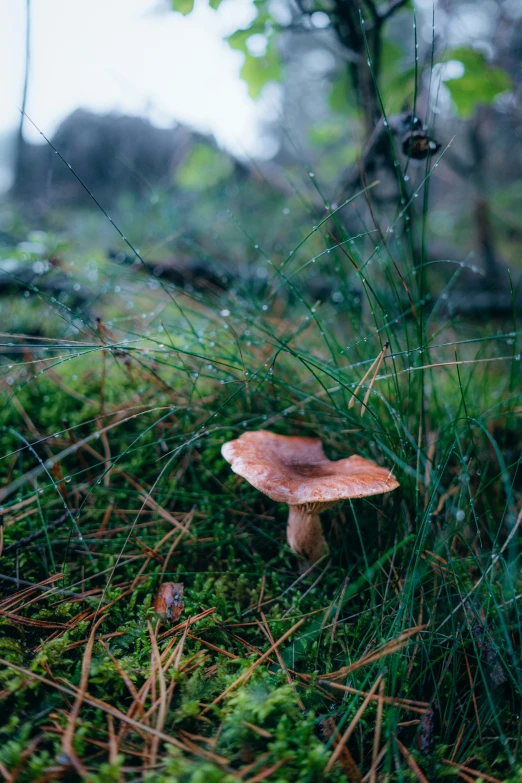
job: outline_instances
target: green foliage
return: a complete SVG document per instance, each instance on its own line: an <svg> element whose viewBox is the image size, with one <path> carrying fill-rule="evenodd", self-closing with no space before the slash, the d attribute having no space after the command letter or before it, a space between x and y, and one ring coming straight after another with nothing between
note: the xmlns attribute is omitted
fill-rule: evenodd
<svg viewBox="0 0 522 783"><path fill-rule="evenodd" d="M194 0L172 0L172 4L173 10L183 15L187 15L193 11L194 5Z"/></svg>
<svg viewBox="0 0 522 783"><path fill-rule="evenodd" d="M345 68L334 80L330 89L328 99L330 108L337 113L346 115L354 112L355 104L352 95L352 86L348 71Z"/></svg>
<svg viewBox="0 0 522 783"><path fill-rule="evenodd" d="M282 64L277 48L277 37L274 33L277 28L277 23L270 12L268 0L255 0L257 15L248 28L238 29L226 38L231 48L243 52L244 60L240 73L242 79L246 82L250 96L255 99L259 97L263 89L268 83L280 81L282 76ZM192 11L194 6L194 0L172 0L173 10L187 16ZM253 36L262 36L266 43L264 52L259 54L252 52L249 47L249 41ZM222 0L209 0L209 6L216 11L221 4Z"/></svg>
<svg viewBox="0 0 522 783"><path fill-rule="evenodd" d="M280 81L282 74L282 67L280 58L277 49L274 21L267 9L268 4L263 0L258 0L255 4L258 12L257 16L247 29L239 29L226 38L231 48L243 52L245 59L240 74L248 85L249 93L252 98L258 98L267 83ZM258 55L253 54L249 48L249 41L254 35L264 37L266 44L265 53Z"/></svg>
<svg viewBox="0 0 522 783"><path fill-rule="evenodd" d="M478 105L491 105L499 95L511 89L512 84L508 75L503 69L489 65L483 52L478 50L465 47L456 48L445 53L444 61L458 61L464 68L464 73L459 77L443 78L452 98L459 116L465 119L470 117Z"/></svg>
<svg viewBox="0 0 522 783"><path fill-rule="evenodd" d="M406 64L407 56L399 45L393 42L389 37L385 37L382 43L381 63L379 83L379 89L385 110L388 115L401 112L411 104L415 85L415 67Z"/></svg>
<svg viewBox="0 0 522 783"><path fill-rule="evenodd" d="M219 184L230 177L233 167L230 157L206 144L201 143L193 146L187 158L176 173L176 182L182 189L197 191L206 190Z"/></svg>

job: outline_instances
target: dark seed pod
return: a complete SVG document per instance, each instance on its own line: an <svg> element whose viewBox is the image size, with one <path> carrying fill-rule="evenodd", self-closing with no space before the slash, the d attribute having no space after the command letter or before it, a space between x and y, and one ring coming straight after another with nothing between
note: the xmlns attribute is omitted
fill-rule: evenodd
<svg viewBox="0 0 522 783"><path fill-rule="evenodd" d="M424 130L409 130L402 138L401 144L403 153L409 157L418 160L423 160L430 156L435 154L440 150L441 144L428 136Z"/></svg>

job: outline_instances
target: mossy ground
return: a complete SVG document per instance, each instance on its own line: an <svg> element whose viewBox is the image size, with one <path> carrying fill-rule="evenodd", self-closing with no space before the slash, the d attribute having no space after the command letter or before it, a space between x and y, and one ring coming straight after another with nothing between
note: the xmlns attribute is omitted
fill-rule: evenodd
<svg viewBox="0 0 522 783"><path fill-rule="evenodd" d="M201 781L432 780L449 777L520 780L520 615L520 363L516 319L489 325L448 317L429 295L445 284L408 261L400 237L374 247L365 236L352 240L334 215L335 236L319 219L304 232L293 226L295 253L282 255L272 235L270 254L243 238L245 253L269 271L225 291L174 288L133 266L112 267L95 248L59 247L60 269L91 292L88 309L28 287L27 310L15 298L3 303L11 327L4 341L1 475L3 526L0 680L3 708L0 771L8 781ZM346 503L322 515L332 554L303 576L285 538L286 510L237 478L220 454L221 444L249 428L320 437L330 459L357 453L393 468L401 487L390 495ZM158 626L152 602L161 581L183 582L185 606L176 626ZM338 285L330 302L314 302L303 283L314 262ZM390 346L365 405L371 375L359 390L357 384L388 341ZM235 681L298 622L298 628L233 688ZM355 721L336 763L329 762L339 740ZM375 695L361 715L358 711L371 688ZM285 228L270 226L281 242Z"/></svg>

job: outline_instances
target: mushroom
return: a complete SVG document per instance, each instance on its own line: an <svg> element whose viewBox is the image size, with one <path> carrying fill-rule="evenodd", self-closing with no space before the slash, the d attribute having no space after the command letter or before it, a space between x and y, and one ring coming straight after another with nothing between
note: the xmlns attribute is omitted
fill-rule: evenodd
<svg viewBox="0 0 522 783"><path fill-rule="evenodd" d="M320 440L306 437L283 436L264 430L243 433L238 439L225 443L221 450L224 457L231 465L233 471L244 478L253 486L275 501L288 503L289 507L287 530L288 543L294 552L314 562L328 552L328 547L323 535L319 514L341 499L366 497L391 491L399 486L391 471L357 455L335 461L329 460L324 453Z"/></svg>

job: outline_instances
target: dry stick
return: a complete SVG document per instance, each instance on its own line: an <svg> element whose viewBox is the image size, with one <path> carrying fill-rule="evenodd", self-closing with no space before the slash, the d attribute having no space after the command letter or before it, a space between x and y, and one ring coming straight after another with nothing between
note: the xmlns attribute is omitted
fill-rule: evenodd
<svg viewBox="0 0 522 783"><path fill-rule="evenodd" d="M417 763L411 754L403 744L396 738L397 745L400 751L407 761L407 764L414 774L419 782L420 783L429 783L428 779L427 779Z"/></svg>
<svg viewBox="0 0 522 783"><path fill-rule="evenodd" d="M70 520L70 511L66 510L56 521L16 542L4 548L0 555L13 552L54 531L62 525L68 520ZM1 529L3 530L3 525Z"/></svg>
<svg viewBox="0 0 522 783"><path fill-rule="evenodd" d="M86 694L82 701L98 709L99 709L134 728L138 733L142 733L159 736L161 740L168 744L172 745L187 753L188 747L175 738L148 726L144 725L129 717L123 712L101 700ZM0 665L18 672L51 687L56 689L70 697L75 697L77 694L72 690L51 680L10 662L0 657ZM200 748L196 748L197 752L193 751L195 755L207 760L216 761L223 765L228 763L228 760L223 757L219 757Z"/></svg>
<svg viewBox="0 0 522 783"><path fill-rule="evenodd" d="M499 779L482 772L473 769L463 764L459 764L455 762L442 758L442 763L453 767L468 773L473 776L478 777L485 781L489 783L503 783Z"/></svg>
<svg viewBox="0 0 522 783"><path fill-rule="evenodd" d="M371 699L371 697L377 689L382 679L380 674L367 696L357 711L354 717L340 739L325 768L325 773L329 772L341 754L343 748L346 743L357 726Z"/></svg>
<svg viewBox="0 0 522 783"><path fill-rule="evenodd" d="M72 743L75 731L76 723L86 692L91 662L93 648L96 630L106 617L103 616L93 625L82 661L80 685L78 693L68 719L66 728L62 738L62 752L68 760L70 760L78 773L85 777L88 773L76 755Z"/></svg>
<svg viewBox="0 0 522 783"><path fill-rule="evenodd" d="M293 633L304 623L304 618L300 620L293 626L276 642L263 654L259 657L257 661L242 674L212 702L212 705L218 704L224 697L239 685L250 677L255 669L262 663ZM210 709L209 705L203 710L203 714Z"/></svg>
<svg viewBox="0 0 522 783"><path fill-rule="evenodd" d="M372 763L370 772L369 783L375 783L376 781L377 760L379 752L379 747L383 713L384 699L385 681L383 677L380 684L379 691L374 739L372 755Z"/></svg>

